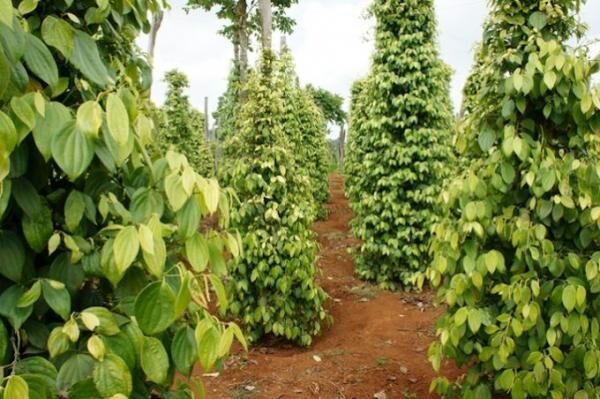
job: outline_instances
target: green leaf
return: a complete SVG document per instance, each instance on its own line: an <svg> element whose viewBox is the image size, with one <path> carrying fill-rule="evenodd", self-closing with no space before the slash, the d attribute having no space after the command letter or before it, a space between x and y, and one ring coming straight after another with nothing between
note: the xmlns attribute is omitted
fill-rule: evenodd
<svg viewBox="0 0 600 399"><path fill-rule="evenodd" d="M53 137L51 145L52 153L54 159L61 169L66 173L70 180L74 180L81 176L87 169L93 160L94 154L94 144L92 139L79 130L74 122L69 122L63 130Z"/></svg>
<svg viewBox="0 0 600 399"><path fill-rule="evenodd" d="M223 254L218 245L214 242L210 242L208 246L209 252L209 256L211 267L212 272L220 276L223 276L227 274L227 269L225 260Z"/></svg>
<svg viewBox="0 0 600 399"><path fill-rule="evenodd" d="M220 340L220 335L215 327L205 320L203 322L199 323L195 332L196 344L198 348L198 352L200 363L204 370L207 372L212 369L218 357L218 347Z"/></svg>
<svg viewBox="0 0 600 399"><path fill-rule="evenodd" d="M4 399L29 399L29 388L27 384L23 378L17 375L13 375L8 377L8 381L5 387L4 392Z"/></svg>
<svg viewBox="0 0 600 399"><path fill-rule="evenodd" d="M56 381L57 387L61 390L67 390L77 383L92 377L92 375L96 362L92 357L86 354L74 354L65 361L60 368Z"/></svg>
<svg viewBox="0 0 600 399"><path fill-rule="evenodd" d="M133 263L137 257L140 247L137 230L134 226L129 226L122 229L117 235L113 247L113 253L117 269L123 274Z"/></svg>
<svg viewBox="0 0 600 399"><path fill-rule="evenodd" d="M13 281L18 282L20 281L25 263L25 251L22 242L16 234L8 231L0 231L0 274Z"/></svg>
<svg viewBox="0 0 600 399"><path fill-rule="evenodd" d="M13 122L11 118L1 111L0 112L0 152L5 152L9 154L13 151L18 142L18 137L16 129Z"/></svg>
<svg viewBox="0 0 600 399"><path fill-rule="evenodd" d="M58 69L54 58L44 43L35 36L31 34L27 34L27 44L24 58L26 66L37 76L50 86L55 86L58 82L59 77L58 73Z"/></svg>
<svg viewBox="0 0 600 399"><path fill-rule="evenodd" d="M485 129L480 132L478 139L479 145L482 151L486 152L490 150L492 147L496 139L496 136L494 131L490 129Z"/></svg>
<svg viewBox="0 0 600 399"><path fill-rule="evenodd" d="M566 287L565 287L562 294L562 302L567 311L571 312L575 307L577 298L576 299L577 294L576 289L574 286L570 285Z"/></svg>
<svg viewBox="0 0 600 399"><path fill-rule="evenodd" d="M21 15L25 15L32 12L33 11L37 8L39 1L40 0L22 0L19 5L18 9Z"/></svg>
<svg viewBox="0 0 600 399"><path fill-rule="evenodd" d="M61 104L56 102L48 102L45 107L45 116L37 115L36 125L33 130L33 136L38 149L47 162L52 156L51 144L54 136L64 129L69 122L72 121L72 116L68 108Z"/></svg>
<svg viewBox="0 0 600 399"><path fill-rule="evenodd" d="M498 377L496 380L495 385L496 389L499 390L510 391L513 386L515 377L514 372L513 370L504 370Z"/></svg>
<svg viewBox="0 0 600 399"><path fill-rule="evenodd" d="M553 89L555 85L557 80L557 76L555 72L551 70L544 72L544 82L549 89Z"/></svg>
<svg viewBox="0 0 600 399"><path fill-rule="evenodd" d="M176 368L181 373L187 376L189 376L191 372L198 355L197 351L197 347L194 334L194 330L187 326L183 326L177 331L171 344L171 355Z"/></svg>
<svg viewBox="0 0 600 399"><path fill-rule="evenodd" d="M129 117L125 106L119 96L115 94L110 94L108 97L106 107L107 125L110 133L117 144L124 145L128 142L129 136Z"/></svg>
<svg viewBox="0 0 600 399"><path fill-rule="evenodd" d="M71 298L64 284L50 280L42 280L42 289L45 301L50 307L50 308L65 320L69 318L71 311Z"/></svg>
<svg viewBox="0 0 600 399"><path fill-rule="evenodd" d="M171 288L166 283L156 282L147 286L137 297L135 303L135 309L134 313L140 327L145 334L150 335L154 335L164 331L170 326L173 321L175 309L175 304L176 298Z"/></svg>
<svg viewBox="0 0 600 399"><path fill-rule="evenodd" d="M515 171L513 165L508 162L503 162L501 165L501 172L503 180L508 184L512 184L515 178Z"/></svg>
<svg viewBox="0 0 600 399"><path fill-rule="evenodd" d="M219 312L223 313L227 310L228 306L228 302L227 295L225 288L221 280L218 276L211 274L209 278L217 296L219 308Z"/></svg>
<svg viewBox="0 0 600 399"><path fill-rule="evenodd" d="M480 309L470 309L468 315L468 321L469 327L473 333L477 333L479 330L481 326L481 314L479 310Z"/></svg>
<svg viewBox="0 0 600 399"><path fill-rule="evenodd" d="M103 398L110 398L118 394L123 394L128 398L132 391L132 377L130 371L124 361L118 356L111 354L107 354L102 362L99 362L94 369L93 374L93 380L96 388Z"/></svg>
<svg viewBox="0 0 600 399"><path fill-rule="evenodd" d="M8 330L7 330L6 326L2 320L0 318L0 362L6 362L9 351L10 346L11 344L9 340Z"/></svg>
<svg viewBox="0 0 600 399"><path fill-rule="evenodd" d="M537 12L532 13L529 18L529 24L534 28L540 31L546 26L547 22L547 18L545 13L539 11L535 11Z"/></svg>
<svg viewBox="0 0 600 399"><path fill-rule="evenodd" d="M67 22L54 16L50 15L45 18L41 26L42 36L44 42L60 51L65 58L70 59L73 54L75 43L75 32L71 25Z"/></svg>
<svg viewBox="0 0 600 399"><path fill-rule="evenodd" d="M95 101L87 101L80 106L77 111L77 116L76 120L77 126L82 132L94 138L98 137L98 133L102 124L103 111L99 104Z"/></svg>
<svg viewBox="0 0 600 399"><path fill-rule="evenodd" d="M103 335L112 336L118 334L120 331L119 327L111 311L103 307L91 307L84 310L81 314L82 319L87 328L91 330Z"/></svg>
<svg viewBox="0 0 600 399"><path fill-rule="evenodd" d="M74 30L74 45L72 57L67 57L72 64L83 73L84 76L92 82L101 87L104 87L111 83L111 79L105 66L105 65L100 56L97 45L95 40L91 38L88 34L78 30Z"/></svg>
<svg viewBox="0 0 600 399"><path fill-rule="evenodd" d="M65 220L66 225L69 231L72 232L76 231L80 224L85 212L86 207L85 202L84 195L80 192L74 189L68 196L64 206Z"/></svg>
<svg viewBox="0 0 600 399"><path fill-rule="evenodd" d="M51 358L55 358L66 352L70 349L71 343L70 339L68 335L62 331L62 327L55 327L51 332L48 338L47 345L49 354Z"/></svg>
<svg viewBox="0 0 600 399"><path fill-rule="evenodd" d="M200 273L204 271L208 265L209 259L209 250L208 245L206 239L199 233L195 234L185 242L186 256L195 271Z"/></svg>
<svg viewBox="0 0 600 399"><path fill-rule="evenodd" d="M13 97L10 102L11 108L14 113L25 126L30 130L35 127L36 119L36 114L31 104L24 95L23 97Z"/></svg>
<svg viewBox="0 0 600 399"><path fill-rule="evenodd" d="M29 290L22 294L17 303L17 307L24 308L32 306L39 298L41 294L41 284L39 280L31 286Z"/></svg>
<svg viewBox="0 0 600 399"><path fill-rule="evenodd" d="M0 23L2 23L12 29L14 11L13 7L12 2L11 0L0 0Z"/></svg>
<svg viewBox="0 0 600 399"><path fill-rule="evenodd" d="M153 337L144 337L142 343L140 354L140 361L142 369L150 381L159 384L164 384L166 381L169 368L169 359L165 349L161 341Z"/></svg>

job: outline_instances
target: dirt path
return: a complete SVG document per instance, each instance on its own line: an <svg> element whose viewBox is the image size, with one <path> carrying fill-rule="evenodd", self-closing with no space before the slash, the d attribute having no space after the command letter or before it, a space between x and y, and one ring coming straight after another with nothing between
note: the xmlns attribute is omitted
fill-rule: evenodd
<svg viewBox="0 0 600 399"><path fill-rule="evenodd" d="M427 360L427 347L434 337L434 324L441 310L432 308L433 293L413 294L383 292L355 278L353 261L348 249L358 244L352 239L348 225L352 215L344 195L342 177L332 174L330 185L331 199L327 206L330 212L329 218L314 225L321 248L319 263L322 270L321 284L331 297L328 307L335 320L334 325L318 338L310 349L305 350L283 345L264 345L252 348L248 354L239 352L230 357L221 376L205 378L207 399L274 399L297 398L348 399L382 399L429 398L428 389L434 374Z"/></svg>

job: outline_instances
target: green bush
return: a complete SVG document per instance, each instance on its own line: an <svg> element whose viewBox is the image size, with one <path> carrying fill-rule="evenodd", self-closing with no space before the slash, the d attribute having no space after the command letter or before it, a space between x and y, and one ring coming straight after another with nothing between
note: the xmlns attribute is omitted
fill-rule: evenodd
<svg viewBox="0 0 600 399"><path fill-rule="evenodd" d="M443 358L451 358L469 370L464 378L452 385L445 379L436 380L431 388L450 397L473 398L491 398L493 392L505 392L516 398L591 398L600 395L599 352L600 256L598 249L600 210L599 183L600 87L591 85L592 74L600 69L598 61L590 61L585 50L569 48L566 43L582 27L575 21L581 2L568 0L516 2L512 0L493 0L491 4L491 23L486 26L486 55L483 60L481 92L472 112L474 121L463 134L466 151L474 160L469 169L451 183L445 196L448 215L436 226L432 249L434 258L428 276L435 285L440 285L440 300L448 306L438 328L439 341L430 348L430 357L437 370Z"/></svg>
<svg viewBox="0 0 600 399"><path fill-rule="evenodd" d="M137 55L133 42L138 31L148 27L148 12L160 7L154 0L118 8L111 3L86 1L21 2L16 10L9 1L0 0L0 356L4 372L0 390L6 399L67 397L71 399L148 398L151 394L166 398L190 398L190 388L173 386L175 371L188 375L197 359L207 371L227 353L235 335L243 342L243 335L234 324L222 324L208 312L210 299L206 293L213 287L224 312L228 301L220 279L225 273L225 250L235 257L240 251L240 240L227 231L229 193L221 190L216 181L199 176L181 155L171 153L165 158L151 159L143 146L152 140L152 122L144 113L150 71L145 60ZM197 231L203 217L218 214L222 229Z"/></svg>
<svg viewBox="0 0 600 399"><path fill-rule="evenodd" d="M313 336L320 333L322 321L327 318L323 305L326 295L316 282L316 257L317 245L310 227L313 217L309 180L301 172L296 164L283 129L284 111L281 82L275 78L273 69L276 62L271 52L264 52L259 72L253 72L246 87L247 99L242 106L237 123L238 131L226 144L233 147L235 156L224 159L224 182L236 190L242 204L232 212L232 225L241 231L244 250L243 255L231 265L232 282L231 287L232 296L230 309L233 315L240 318L248 330L251 340L255 341L265 334L273 334L304 345L310 345ZM225 147L226 154L231 152Z"/></svg>
<svg viewBox="0 0 600 399"><path fill-rule="evenodd" d="M161 147L166 151L172 148L186 155L190 163L199 174L205 176L210 176L214 174L214 158L205 134L204 120L205 116L191 105L188 96L184 94L184 90L190 86L186 75L176 70L165 73L165 80L168 84L168 88L165 102L162 108L163 116L163 124L159 125L159 138Z"/></svg>
<svg viewBox="0 0 600 399"><path fill-rule="evenodd" d="M449 70L439 59L435 42L436 26L432 0L375 0L370 10L377 20L376 35L376 46L371 73L354 106L367 108L360 110L354 110L351 151L358 152L350 156L348 169L353 175L348 187L352 207L354 211L353 230L362 243L357 261L357 273L362 278L375 281L382 286L391 288L398 282L405 286L422 286L427 262L430 231L436 219L437 198L451 162L450 138L452 117L449 98Z"/></svg>

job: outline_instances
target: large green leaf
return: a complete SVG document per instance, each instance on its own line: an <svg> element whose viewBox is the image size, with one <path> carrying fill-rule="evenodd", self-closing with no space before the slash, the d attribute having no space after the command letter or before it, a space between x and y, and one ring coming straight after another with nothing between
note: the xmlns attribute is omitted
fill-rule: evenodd
<svg viewBox="0 0 600 399"><path fill-rule="evenodd" d="M203 272L206 268L208 264L209 260L209 250L208 246L207 241L200 233L196 233L196 234L187 240L185 246L186 251L186 255L194 270L198 272Z"/></svg>
<svg viewBox="0 0 600 399"><path fill-rule="evenodd" d="M38 214L32 217L26 214L22 219L22 227L24 235L30 247L34 252L39 253L45 251L48 245L48 242L53 233L53 227L52 214L49 208L43 206Z"/></svg>
<svg viewBox="0 0 600 399"><path fill-rule="evenodd" d="M92 139L77 128L75 122L69 122L63 130L53 137L51 145L53 157L62 170L64 171L71 180L75 180L86 171L93 159L94 153L94 144Z"/></svg>
<svg viewBox="0 0 600 399"><path fill-rule="evenodd" d="M64 284L51 280L42 280L42 290L45 301L50 307L55 312L65 320L69 318L71 311L71 298Z"/></svg>
<svg viewBox="0 0 600 399"><path fill-rule="evenodd" d="M65 361L60 368L56 381L57 387L61 390L67 390L76 383L80 382L92 377L92 375L96 362L92 357L86 354L74 354Z"/></svg>
<svg viewBox="0 0 600 399"><path fill-rule="evenodd" d="M13 281L18 282L20 281L25 263L25 250L22 242L17 235L9 231L0 231L0 274Z"/></svg>
<svg viewBox="0 0 600 399"><path fill-rule="evenodd" d="M1 362L5 362L7 360L8 352L10 345L9 339L8 332L4 323L1 319L0 322L0 360Z"/></svg>
<svg viewBox="0 0 600 399"><path fill-rule="evenodd" d="M153 337L144 337L143 340L140 353L140 361L142 369L150 381L159 384L164 384L167 378L169 367L169 358L165 349L161 341Z"/></svg>
<svg viewBox="0 0 600 399"><path fill-rule="evenodd" d="M113 251L116 267L122 275L131 265L135 260L139 252L140 246L137 229L133 226L127 226L118 233L113 244Z"/></svg>
<svg viewBox="0 0 600 399"><path fill-rule="evenodd" d="M132 391L132 378L131 373L124 361L118 356L111 354L107 354L104 359L104 360L96 364L93 373L93 378L96 388L103 398L108 399L112 398L114 395L121 394L129 397Z"/></svg>
<svg viewBox="0 0 600 399"><path fill-rule="evenodd" d="M175 309L175 296L171 288L165 282L155 282L146 287L137 297L135 303L135 315L139 325L143 332L148 335L153 335L165 331L173 321Z"/></svg>
<svg viewBox="0 0 600 399"><path fill-rule="evenodd" d="M54 58L44 43L35 36L31 34L27 34L27 44L24 56L25 64L32 72L49 85L52 86L56 85L58 81L58 69Z"/></svg>
<svg viewBox="0 0 600 399"><path fill-rule="evenodd" d="M103 87L111 83L111 79L105 66L105 65L100 56L96 42L86 33L75 29L74 36L74 47L72 57L68 59L80 70L87 79L101 87Z"/></svg>
<svg viewBox="0 0 600 399"><path fill-rule="evenodd" d="M59 50L65 58L70 59L73 54L75 46L75 31L69 23L52 15L45 17L41 27L42 35L43 40L49 45Z"/></svg>
<svg viewBox="0 0 600 399"><path fill-rule="evenodd" d="M174 364L178 371L185 375L189 375L196 360L198 355L197 351L197 347L195 339L194 330L188 326L182 326L177 332L171 344L171 354Z"/></svg>
<svg viewBox="0 0 600 399"><path fill-rule="evenodd" d="M65 218L65 222L67 227L69 231L73 232L79 227L80 223L83 218L86 208L85 199L83 194L77 190L73 190L69 195L66 200L64 210Z"/></svg>
<svg viewBox="0 0 600 399"><path fill-rule="evenodd" d="M64 129L68 122L72 121L72 117L68 108L57 102L50 102L46 104L44 116L37 115L36 125L33 130L33 136L37 147L47 162L52 156L51 144L54 136Z"/></svg>

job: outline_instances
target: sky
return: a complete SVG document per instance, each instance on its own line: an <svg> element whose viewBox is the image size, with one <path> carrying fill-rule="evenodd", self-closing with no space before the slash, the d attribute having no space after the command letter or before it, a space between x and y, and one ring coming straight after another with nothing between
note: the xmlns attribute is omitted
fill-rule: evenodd
<svg viewBox="0 0 600 399"><path fill-rule="evenodd" d="M286 39L295 59L297 72L303 85L310 83L338 94L348 99L352 82L368 74L373 46L373 21L366 19L366 9L372 0L301 0L289 10L289 15L296 20L295 32ZM197 10L191 11L188 15L183 9L186 0L170 0L172 10L167 11L158 37L155 55L153 98L159 105L164 101L165 85L162 79L166 71L176 68L188 75L190 82L188 93L192 103L197 109L204 110L204 97L209 98L209 113L214 112L219 96L225 91L233 53L233 48L230 42L218 33L223 24L213 13ZM441 57L454 69L451 97L456 108L460 107L462 86L471 68L475 44L481 39L482 25L487 13L487 0L435 0L439 30L438 39ZM600 38L600 0L589 0L580 15L590 28L588 36L592 38ZM144 50L147 46L147 38L143 37L139 43ZM278 49L279 41L277 33L273 44Z"/></svg>

